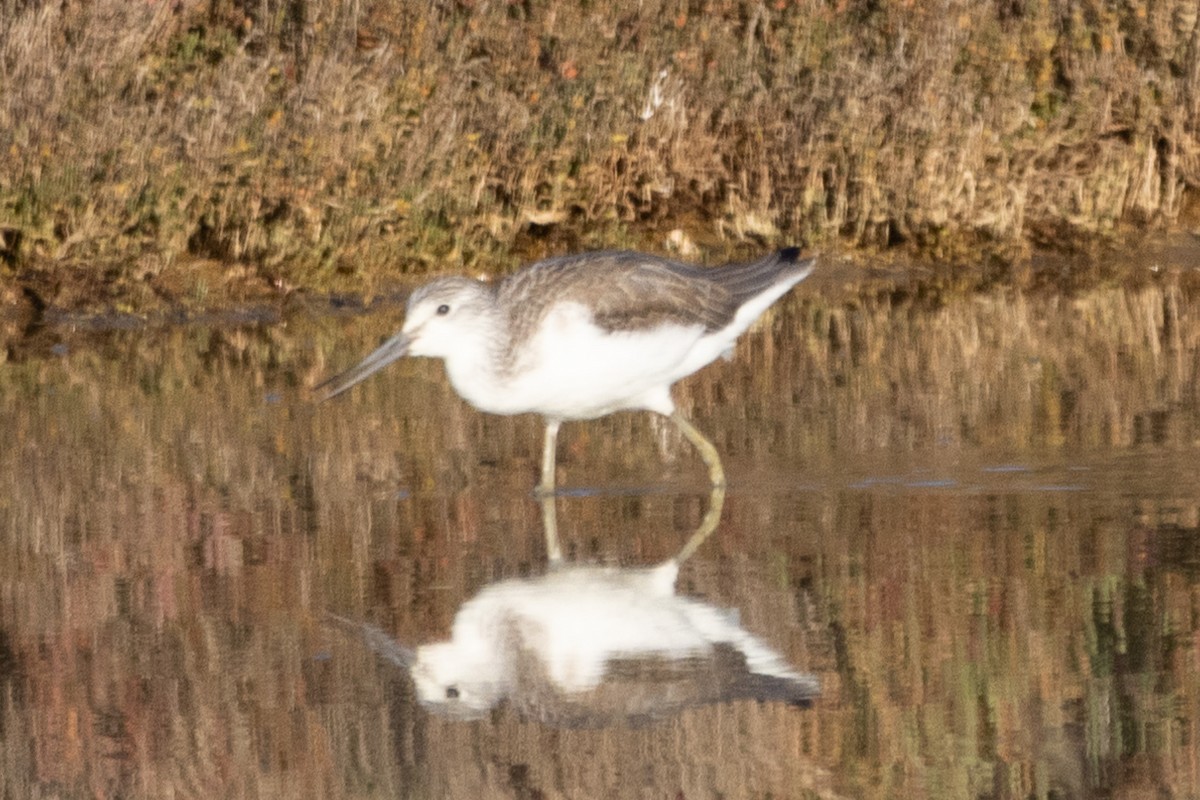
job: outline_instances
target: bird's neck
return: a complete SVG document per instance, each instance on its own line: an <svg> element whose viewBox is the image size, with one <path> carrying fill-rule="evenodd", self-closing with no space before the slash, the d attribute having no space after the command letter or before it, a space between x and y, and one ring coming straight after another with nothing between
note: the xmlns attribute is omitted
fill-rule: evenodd
<svg viewBox="0 0 1200 800"><path fill-rule="evenodd" d="M502 407L507 370L511 332L507 318L497 310L471 326L465 326L453 349L444 356L447 374L452 385L461 396L476 408L493 413L509 413Z"/></svg>

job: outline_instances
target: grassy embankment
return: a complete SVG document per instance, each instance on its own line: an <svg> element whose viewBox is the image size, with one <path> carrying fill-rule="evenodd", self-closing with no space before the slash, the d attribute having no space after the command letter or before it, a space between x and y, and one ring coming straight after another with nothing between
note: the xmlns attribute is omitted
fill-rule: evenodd
<svg viewBox="0 0 1200 800"><path fill-rule="evenodd" d="M1076 246L1186 219L1187 192L1200 185L1200 22L1194 0L1008 0L931 4L896 2L648 2L566 6L525 2L336 2L332 0L95 0L85 3L0 0L0 302L15 306L134 310L210 307L296 288L370 292L382 280L430 269L496 270L551 250L626 245L707 255L797 241L824 249L909 247L919 256L966 263L980 249L1008 258L1039 244Z"/></svg>

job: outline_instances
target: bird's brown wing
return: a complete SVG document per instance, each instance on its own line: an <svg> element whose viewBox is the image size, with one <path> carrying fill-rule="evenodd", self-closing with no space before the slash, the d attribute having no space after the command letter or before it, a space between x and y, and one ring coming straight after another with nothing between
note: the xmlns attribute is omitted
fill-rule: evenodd
<svg viewBox="0 0 1200 800"><path fill-rule="evenodd" d="M818 680L809 674L790 677L752 673L748 667L744 654L728 643L714 643L711 653L700 656L672 658L660 656L626 656L608 660L602 682L593 689L577 693L565 693L545 675L543 663L534 655L525 652L519 655L518 679L509 700L521 715L562 727L599 727L615 724L638 725L669 717L693 708L739 700L783 703L798 707L808 707L820 694Z"/></svg>
<svg viewBox="0 0 1200 800"><path fill-rule="evenodd" d="M499 302L510 309L514 327L535 326L554 303L573 300L591 308L595 324L608 331L634 331L651 329L671 323L687 326L698 325L709 331L724 327L733 319L738 307L734 294L717 282L707 278L704 270L651 255L618 251L603 251L560 257L539 262L505 279L499 289Z"/></svg>

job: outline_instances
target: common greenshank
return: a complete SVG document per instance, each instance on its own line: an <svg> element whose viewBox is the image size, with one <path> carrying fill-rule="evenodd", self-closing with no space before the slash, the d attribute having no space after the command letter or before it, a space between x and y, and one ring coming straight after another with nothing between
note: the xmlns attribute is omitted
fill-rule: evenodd
<svg viewBox="0 0 1200 800"><path fill-rule="evenodd" d="M697 546L718 525L726 478L715 446L676 409L670 386L721 356L730 357L735 340L776 300L812 272L814 258L802 259L798 248L787 248L750 262L705 269L653 255L624 251L600 251L557 257L537 262L493 284L456 276L436 279L412 293L401 330L352 368L316 387L325 390L323 399L332 398L404 355L442 358L452 387L473 407L496 414L538 413L546 420L540 491L549 560L561 562L554 503L557 434L562 421L592 419L620 410L648 410L667 416L698 451L708 468L713 491L708 511L690 545Z"/></svg>

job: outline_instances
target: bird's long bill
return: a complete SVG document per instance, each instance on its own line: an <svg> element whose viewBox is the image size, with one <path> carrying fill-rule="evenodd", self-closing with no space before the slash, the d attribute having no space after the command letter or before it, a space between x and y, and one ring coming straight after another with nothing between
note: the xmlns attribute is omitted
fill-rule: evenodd
<svg viewBox="0 0 1200 800"><path fill-rule="evenodd" d="M323 401L335 397L394 361L404 356L408 351L412 341L407 333L401 332L392 337L352 368L325 381L314 389L323 392L319 400Z"/></svg>
<svg viewBox="0 0 1200 800"><path fill-rule="evenodd" d="M361 635L369 648L381 657L394 664L407 670L411 668L416 659L416 650L395 640L381 629L371 624L360 622L326 611L325 613L327 620L353 633Z"/></svg>

